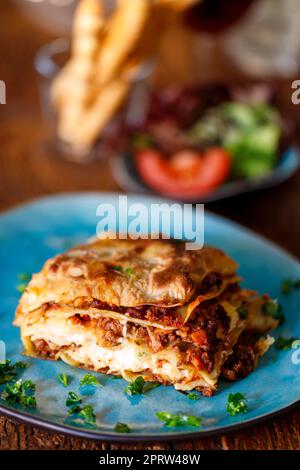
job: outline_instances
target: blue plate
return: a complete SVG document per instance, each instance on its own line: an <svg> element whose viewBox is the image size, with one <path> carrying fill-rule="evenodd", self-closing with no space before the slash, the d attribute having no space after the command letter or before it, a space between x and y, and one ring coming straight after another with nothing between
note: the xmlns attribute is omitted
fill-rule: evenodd
<svg viewBox="0 0 300 470"><path fill-rule="evenodd" d="M213 202L259 190L270 188L276 186L290 178L298 169L300 164L300 157L297 149L291 147L282 154L276 167L268 174L262 177L250 179L244 179L226 182L217 188L210 194L201 198L200 202L205 203ZM120 155L110 159L110 163L113 175L119 186L127 191L151 194L153 192L142 180L137 171L130 155ZM192 201L195 202L195 197Z"/></svg>
<svg viewBox="0 0 300 470"><path fill-rule="evenodd" d="M29 358L24 358L28 366L23 375L36 383L36 396L38 405L36 409L25 409L18 405L10 405L0 398L0 413L49 429L83 437L113 440L130 440L169 439L207 435L250 424L283 410L297 403L300 396L300 350L276 351L272 347L254 372L244 379L235 383L221 382L218 392L211 398L202 397L197 401L192 401L171 387L161 387L151 390L144 396L127 397L124 393L125 381L97 373L104 387L88 390L79 390L79 381L86 372L61 363ZM18 273L39 271L47 258L94 234L96 225L96 207L100 202L117 203L117 194L85 193L76 193L45 198L0 215L0 248L1 270L0 295L1 299L0 320L0 339L6 343L8 357L14 361L22 359L22 347L19 337L19 330L11 325L19 296L16 287L18 283ZM279 298L286 315L286 322L276 331L275 335L300 337L300 292L296 291L288 296L280 296L281 279L285 277L300 278L300 265L294 258L264 239L227 220L211 214L205 214L205 243L215 245L225 250L240 263L240 273L246 280L246 285ZM68 418L65 404L67 392L71 390L85 394L84 401L94 406L97 417L95 428L85 426ZM166 428L154 416L157 411L192 414L203 417L203 428ZM249 413L232 417L226 411L227 398L230 393L241 392L248 397ZM129 434L118 434L113 429L117 422L127 423L133 431ZM66 389L57 381L56 376L63 371L73 379ZM152 202L162 202L158 199L132 195L131 199L148 205Z"/></svg>

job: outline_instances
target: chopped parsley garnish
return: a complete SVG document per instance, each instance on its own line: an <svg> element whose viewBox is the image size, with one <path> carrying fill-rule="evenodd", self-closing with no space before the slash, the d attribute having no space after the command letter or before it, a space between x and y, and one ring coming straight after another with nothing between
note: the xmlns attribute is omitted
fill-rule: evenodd
<svg viewBox="0 0 300 470"><path fill-rule="evenodd" d="M22 404L26 407L32 407L32 408L36 407L36 398L34 396L30 396L27 395L23 396L21 400L21 404Z"/></svg>
<svg viewBox="0 0 300 470"><path fill-rule="evenodd" d="M79 395L74 392L70 391L68 394L68 396L66 402L66 406L71 406L80 404L82 401Z"/></svg>
<svg viewBox="0 0 300 470"><path fill-rule="evenodd" d="M293 287L293 283L292 279L288 278L286 278L282 280L281 287L281 293L286 295L291 293Z"/></svg>
<svg viewBox="0 0 300 470"><path fill-rule="evenodd" d="M243 394L238 392L239 393L230 393L228 397L228 401L226 410L231 416L235 416L236 414L247 413L248 409L247 401L244 395Z"/></svg>
<svg viewBox="0 0 300 470"><path fill-rule="evenodd" d="M94 424L96 420L96 416L94 412L94 410L92 406L88 404L85 404L82 409L79 413L78 416L82 418L89 424Z"/></svg>
<svg viewBox="0 0 300 470"><path fill-rule="evenodd" d="M180 393L184 395L191 400L195 400L194 401L199 399L200 397L200 395L195 392L190 392L183 390L179 390L179 394Z"/></svg>
<svg viewBox="0 0 300 470"><path fill-rule="evenodd" d="M272 299L262 305L262 311L264 315L267 315L272 317L277 320L279 320L279 324L283 323L285 319L281 305L276 301L278 300L272 300Z"/></svg>
<svg viewBox="0 0 300 470"><path fill-rule="evenodd" d="M150 390L159 386L161 385L159 383L147 382L146 383L142 376L139 376L123 390L128 395L132 396L133 395L140 395Z"/></svg>
<svg viewBox="0 0 300 470"><path fill-rule="evenodd" d="M71 405L68 411L68 414L71 415L75 414L80 412L82 408L81 407L80 405L73 405L72 407Z"/></svg>
<svg viewBox="0 0 300 470"><path fill-rule="evenodd" d="M130 276L134 276L135 274L134 269L130 267L126 267L128 268L124 268L126 269L124 270L126 274L128 274Z"/></svg>
<svg viewBox="0 0 300 470"><path fill-rule="evenodd" d="M18 276L18 280L23 282L21 282L19 283L16 288L18 292L23 293L25 290L31 277L32 276L28 273L19 273Z"/></svg>
<svg viewBox="0 0 300 470"><path fill-rule="evenodd" d="M121 376L115 375L111 375L111 378L115 380L123 379L123 377Z"/></svg>
<svg viewBox="0 0 300 470"><path fill-rule="evenodd" d="M132 396L133 395L143 394L143 388L144 390L145 381L142 376L138 376L137 378L124 389L125 393Z"/></svg>
<svg viewBox="0 0 300 470"><path fill-rule="evenodd" d="M95 376L89 373L87 373L80 381L80 386L92 385L95 386L102 386L102 385Z"/></svg>
<svg viewBox="0 0 300 470"><path fill-rule="evenodd" d="M18 292L23 293L24 293L27 286L27 284L23 283L19 283L21 284L18 284L16 288Z"/></svg>
<svg viewBox="0 0 300 470"><path fill-rule="evenodd" d="M31 277L32 276L28 273L24 273L26 272L22 273L19 273L18 276L18 280L20 281L29 282L29 281Z"/></svg>
<svg viewBox="0 0 300 470"><path fill-rule="evenodd" d="M295 280L295 281L290 278L286 278L282 280L281 287L281 293L285 295L287 295L291 293L294 289L299 289L300 287L300 279Z"/></svg>
<svg viewBox="0 0 300 470"><path fill-rule="evenodd" d="M96 420L96 416L94 412L94 410L92 406L88 404L87 404L82 407L81 408L78 404L70 408L69 413L71 415L76 415L76 417L81 419L85 421L87 424L94 425L94 424Z"/></svg>
<svg viewBox="0 0 300 470"><path fill-rule="evenodd" d="M20 379L13 383L6 383L4 394L1 396L9 403L19 403L27 407L36 407L36 400L34 396L35 388L35 384L30 380L24 380Z"/></svg>
<svg viewBox="0 0 300 470"><path fill-rule="evenodd" d="M125 423L118 422L115 426L115 428L114 428L116 432L121 433L130 433L130 429L128 425Z"/></svg>
<svg viewBox="0 0 300 470"><path fill-rule="evenodd" d="M265 315L275 316L278 311L279 307L279 306L278 302L275 300L271 300L262 305L262 310Z"/></svg>
<svg viewBox="0 0 300 470"><path fill-rule="evenodd" d="M147 382L144 387L143 389L143 393L147 392L153 389L161 386L161 384L159 383L151 382Z"/></svg>
<svg viewBox="0 0 300 470"><path fill-rule="evenodd" d="M69 392L66 402L66 406L69 407L68 415L76 415L76 418L82 419L84 422L90 425L94 425L96 418L93 407L89 404L85 404L81 407L82 400L79 395L74 392Z"/></svg>
<svg viewBox="0 0 300 470"><path fill-rule="evenodd" d="M111 268L115 271L125 273L129 275L130 276L135 276L135 273L133 268L129 267L128 267L124 269L120 266L118 265L114 266Z"/></svg>
<svg viewBox="0 0 300 470"><path fill-rule="evenodd" d="M238 313L240 318L242 319L246 319L248 316L248 310L244 304L242 304L237 310Z"/></svg>
<svg viewBox="0 0 300 470"><path fill-rule="evenodd" d="M187 398L194 401L198 400L200 398L199 394L198 394L194 392L191 392L187 394Z"/></svg>
<svg viewBox="0 0 300 470"><path fill-rule="evenodd" d="M122 267L118 265L116 265L112 267L113 270L121 272L122 271Z"/></svg>
<svg viewBox="0 0 300 470"><path fill-rule="evenodd" d="M16 362L14 365L10 360L6 360L6 362L4 363L0 363L0 384L4 384L9 382L15 378L20 371L25 369L26 368L26 364L22 362Z"/></svg>
<svg viewBox="0 0 300 470"><path fill-rule="evenodd" d="M157 418L165 424L166 426L171 427L184 426L201 427L202 423L202 418L197 416L182 414L172 414L168 412L164 412L162 411L156 413Z"/></svg>
<svg viewBox="0 0 300 470"><path fill-rule="evenodd" d="M292 346L293 342L298 338L293 337L289 338L278 337L275 341L274 346L275 344L275 349L280 350L288 350L292 348Z"/></svg>
<svg viewBox="0 0 300 470"><path fill-rule="evenodd" d="M63 371L61 375L57 374L57 380L58 378L59 382L61 382L64 387L67 387L68 383L68 377L64 371Z"/></svg>

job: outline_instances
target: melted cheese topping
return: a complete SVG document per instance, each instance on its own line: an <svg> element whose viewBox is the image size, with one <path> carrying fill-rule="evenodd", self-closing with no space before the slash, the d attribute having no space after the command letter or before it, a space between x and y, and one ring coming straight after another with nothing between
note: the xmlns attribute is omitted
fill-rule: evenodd
<svg viewBox="0 0 300 470"><path fill-rule="evenodd" d="M121 375L127 379L130 375L157 376L163 381L172 383L178 390L190 390L196 387L207 387L214 388L216 384L218 375L218 367L210 374L204 371L199 371L194 366L180 365L180 354L168 347L161 351L154 353L144 346L141 346L126 338L122 338L117 346L103 347L98 345L93 331L83 326L74 324L68 318L56 318L50 317L41 322L29 325L23 325L22 332L23 341L28 346L32 354L32 342L39 339L44 340L58 349L56 359L60 358L71 365L84 367L99 370L108 368L108 373Z"/></svg>

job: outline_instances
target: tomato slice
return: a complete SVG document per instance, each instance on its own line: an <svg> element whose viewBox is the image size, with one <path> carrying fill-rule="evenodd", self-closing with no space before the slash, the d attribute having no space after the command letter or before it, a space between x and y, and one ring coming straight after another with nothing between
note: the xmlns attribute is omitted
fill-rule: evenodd
<svg viewBox="0 0 300 470"><path fill-rule="evenodd" d="M210 193L227 179L230 173L231 165L231 157L224 149L216 147L211 147L201 154L193 151L183 151L173 155L170 159L166 160L158 151L151 149L144 150L136 154L135 160L137 169L140 175L146 184L153 189L162 194L171 197L185 199L199 198Z"/></svg>

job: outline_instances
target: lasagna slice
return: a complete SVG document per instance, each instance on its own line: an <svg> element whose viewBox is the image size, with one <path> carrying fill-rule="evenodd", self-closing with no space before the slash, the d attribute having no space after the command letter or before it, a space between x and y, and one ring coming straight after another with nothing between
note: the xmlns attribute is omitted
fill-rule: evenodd
<svg viewBox="0 0 300 470"><path fill-rule="evenodd" d="M268 296L259 297L252 291L240 287L236 263L219 249L208 247L193 251L186 251L184 242L156 240L113 240L106 238L91 240L47 261L40 273L34 275L21 298L16 314L15 324L20 327L26 355L57 360L61 359L74 366L122 376L128 381L142 375L145 380L174 385L177 390L198 390L210 397L216 390L219 376L234 380L247 375L256 365L258 359L273 341L266 333L277 325L277 320L264 313L264 305L269 302Z"/></svg>

